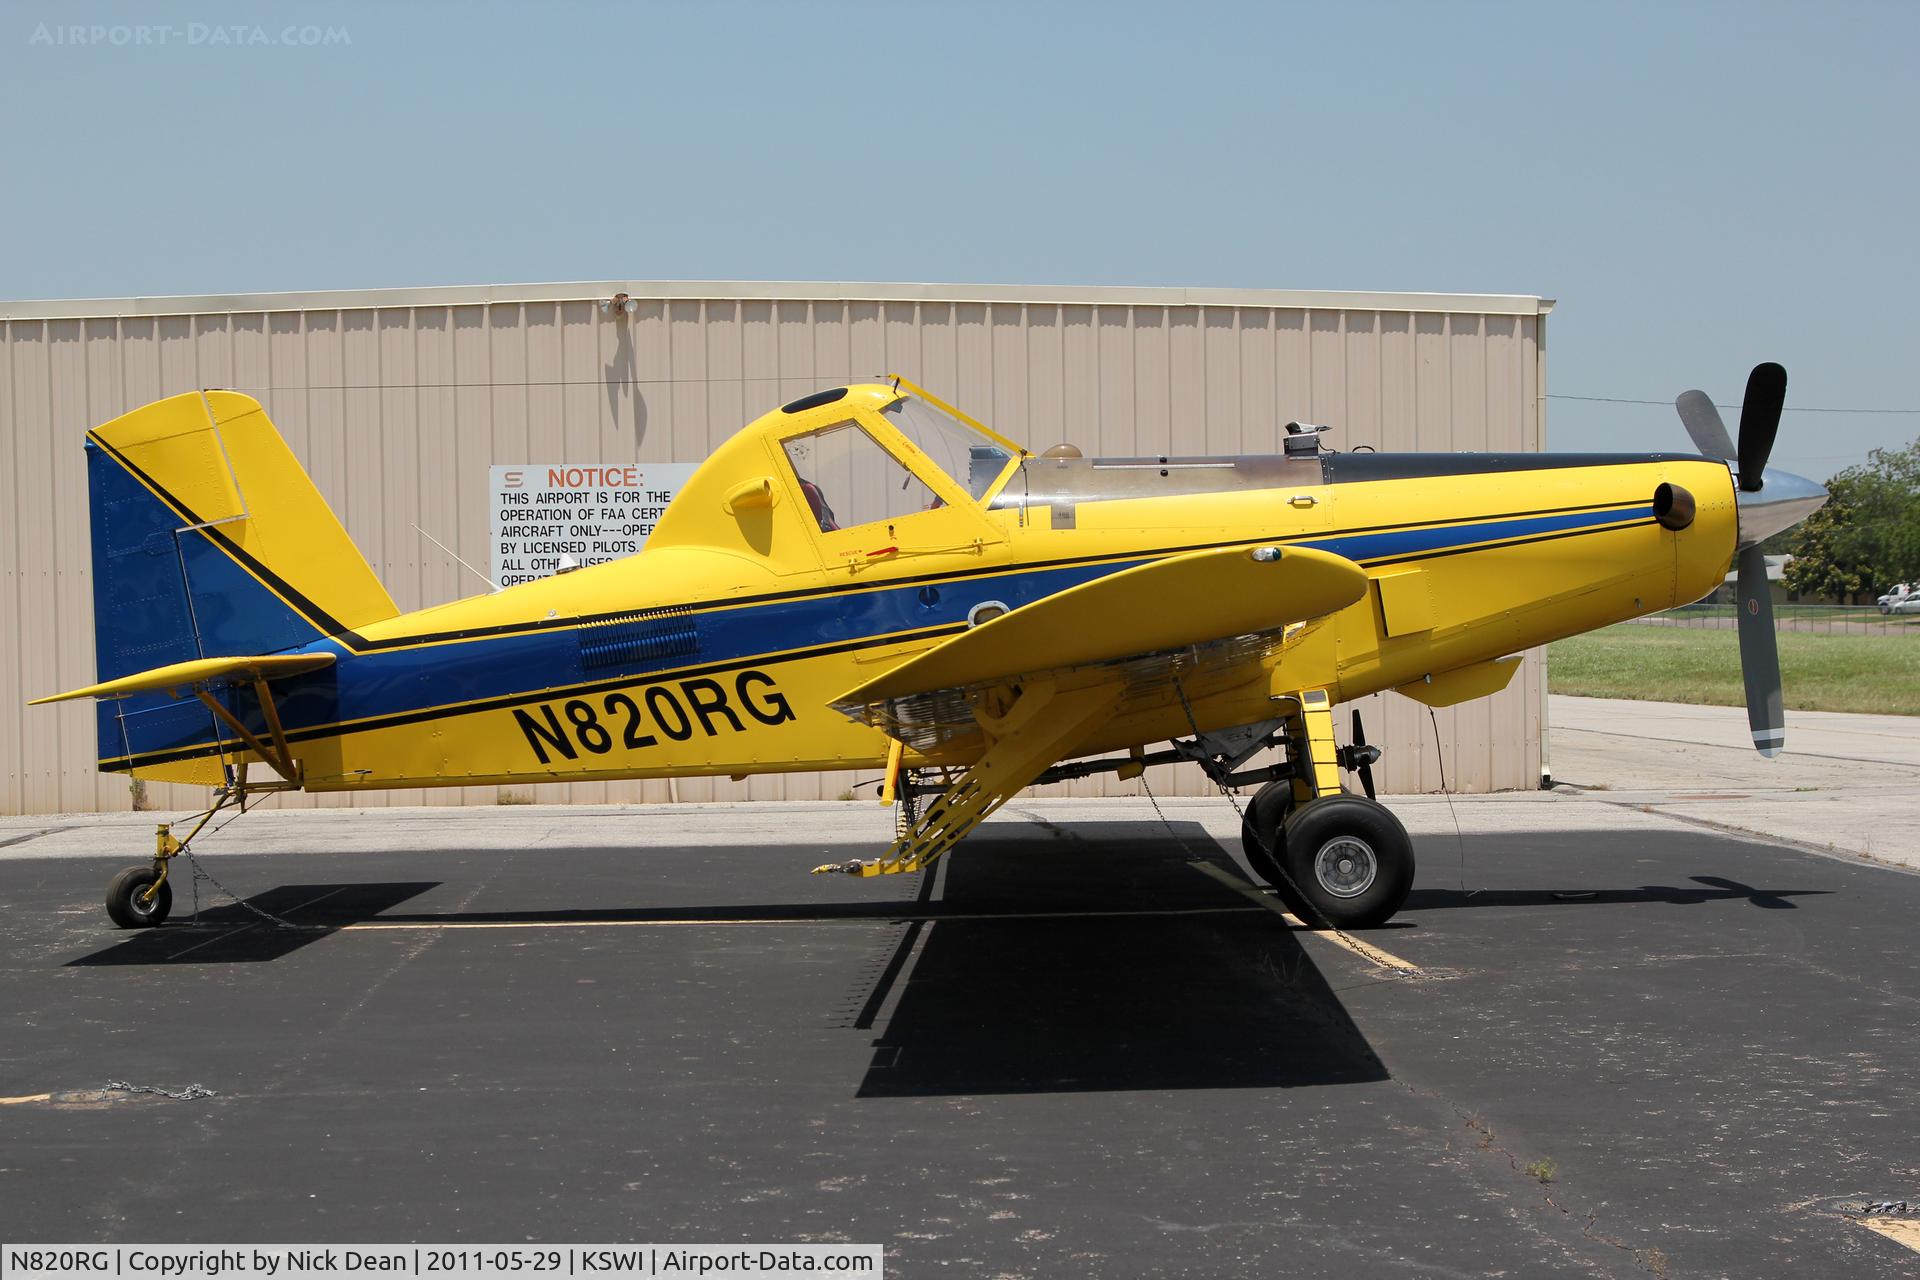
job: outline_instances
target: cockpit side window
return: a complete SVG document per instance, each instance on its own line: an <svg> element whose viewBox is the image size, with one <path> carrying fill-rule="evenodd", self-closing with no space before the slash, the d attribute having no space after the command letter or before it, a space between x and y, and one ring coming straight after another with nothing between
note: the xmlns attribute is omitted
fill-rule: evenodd
<svg viewBox="0 0 1920 1280"><path fill-rule="evenodd" d="M905 395L882 409L888 422L964 488L976 500L982 498L1014 456L1010 451L924 399Z"/></svg>
<svg viewBox="0 0 1920 1280"><path fill-rule="evenodd" d="M938 497L862 428L851 422L784 439L783 446L811 515L823 533L896 518L940 506Z"/></svg>

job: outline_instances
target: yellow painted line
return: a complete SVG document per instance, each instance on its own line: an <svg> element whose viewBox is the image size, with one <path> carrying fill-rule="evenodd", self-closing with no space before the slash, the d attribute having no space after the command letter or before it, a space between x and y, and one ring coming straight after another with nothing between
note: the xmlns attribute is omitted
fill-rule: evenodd
<svg viewBox="0 0 1920 1280"><path fill-rule="evenodd" d="M1277 899L1256 886L1212 863L1200 861L1189 861L1189 866L1239 893L1278 915L1291 927L1323 937L1380 968L1411 977L1422 977L1426 974L1420 967L1339 929L1315 930L1296 917Z"/></svg>
<svg viewBox="0 0 1920 1280"><path fill-rule="evenodd" d="M648 920L514 921L368 921L340 926L335 932L370 931L526 929L568 929L630 927L798 926L822 924L851 924L886 925L917 922L938 923L961 921L1024 921L1031 920L1195 916L1248 913L1251 907L1201 907L1197 908L1000 913L908 913L888 915L763 919L727 917Z"/></svg>
<svg viewBox="0 0 1920 1280"><path fill-rule="evenodd" d="M9 1097L0 1097L0 1105L14 1105L48 1101L52 1098L52 1093L42 1093L38 1094Z"/></svg>
<svg viewBox="0 0 1920 1280"><path fill-rule="evenodd" d="M1409 977L1425 977L1425 972L1418 966L1359 938L1340 930L1309 930L1317 936L1323 936L1380 968ZM1304 929L1308 929L1304 922L1296 921ZM1295 919L1289 914L1288 920Z"/></svg>
<svg viewBox="0 0 1920 1280"><path fill-rule="evenodd" d="M1857 1223L1920 1254L1920 1219L1868 1216L1851 1219Z"/></svg>

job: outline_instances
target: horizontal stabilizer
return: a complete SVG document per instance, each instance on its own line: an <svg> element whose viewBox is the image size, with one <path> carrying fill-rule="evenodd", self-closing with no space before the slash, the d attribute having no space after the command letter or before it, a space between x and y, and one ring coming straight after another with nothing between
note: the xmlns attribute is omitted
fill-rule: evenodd
<svg viewBox="0 0 1920 1280"><path fill-rule="evenodd" d="M336 661L333 653L203 658L174 663L80 688L31 700L30 706L89 697L105 700L122 698L142 692L204 688L225 684L248 683L255 679L271 680L296 675L330 666Z"/></svg>

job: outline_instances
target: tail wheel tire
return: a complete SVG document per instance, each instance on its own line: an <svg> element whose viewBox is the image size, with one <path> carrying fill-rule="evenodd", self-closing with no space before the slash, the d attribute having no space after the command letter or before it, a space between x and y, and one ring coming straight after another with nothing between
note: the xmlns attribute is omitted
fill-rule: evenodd
<svg viewBox="0 0 1920 1280"><path fill-rule="evenodd" d="M157 890L149 897L148 890L161 877L150 864L126 868L110 882L106 897L108 915L117 926L132 929L158 926L168 917L173 893L169 884L161 882Z"/></svg>
<svg viewBox="0 0 1920 1280"><path fill-rule="evenodd" d="M1286 820L1283 864L1293 885L1311 911L1301 917L1311 925L1346 929L1378 926L1391 918L1403 905L1414 879L1415 863L1411 840L1400 821L1385 806L1358 796L1342 794L1318 798L1296 809Z"/></svg>
<svg viewBox="0 0 1920 1280"><path fill-rule="evenodd" d="M1271 781L1262 786L1253 796L1243 815L1242 831L1243 851L1254 874L1270 886L1282 886L1285 878L1280 869L1280 861L1285 849L1285 821L1294 804L1291 781Z"/></svg>

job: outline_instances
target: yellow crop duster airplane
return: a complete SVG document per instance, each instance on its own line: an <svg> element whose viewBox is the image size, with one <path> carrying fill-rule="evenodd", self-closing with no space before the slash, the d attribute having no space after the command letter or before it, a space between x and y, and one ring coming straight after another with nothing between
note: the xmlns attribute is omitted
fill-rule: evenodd
<svg viewBox="0 0 1920 1280"><path fill-rule="evenodd" d="M224 390L173 396L95 428L88 439L98 683L55 698L98 697L100 769L217 787L212 813L259 793L884 767L883 797L900 805L899 837L879 858L817 869L876 876L925 868L1021 789L1042 781L1193 759L1222 787L1259 786L1242 825L1250 864L1300 916L1317 925L1372 926L1400 908L1414 875L1410 838L1372 793L1373 747L1335 745L1332 705L1388 688L1440 707L1503 689L1527 647L1701 598L1739 557L1740 638L1755 745L1771 756L1785 737L1761 539L1817 509L1823 488L1766 468L1785 394L1785 371L1764 363L1749 380L1737 450L1705 394L1689 391L1678 407L1701 455L1393 454L1328 450L1317 427L1289 424L1281 453L1256 457L1086 459L1065 446L1038 457L902 379L823 390L768 413L722 445L688 481L639 555L407 614L399 611L254 399ZM121 926L158 925L169 912L168 864L185 844L162 825L155 859L115 878L106 905ZM1357 772L1366 796L1343 793L1341 770ZM1268 747L1278 763L1247 767Z"/></svg>

